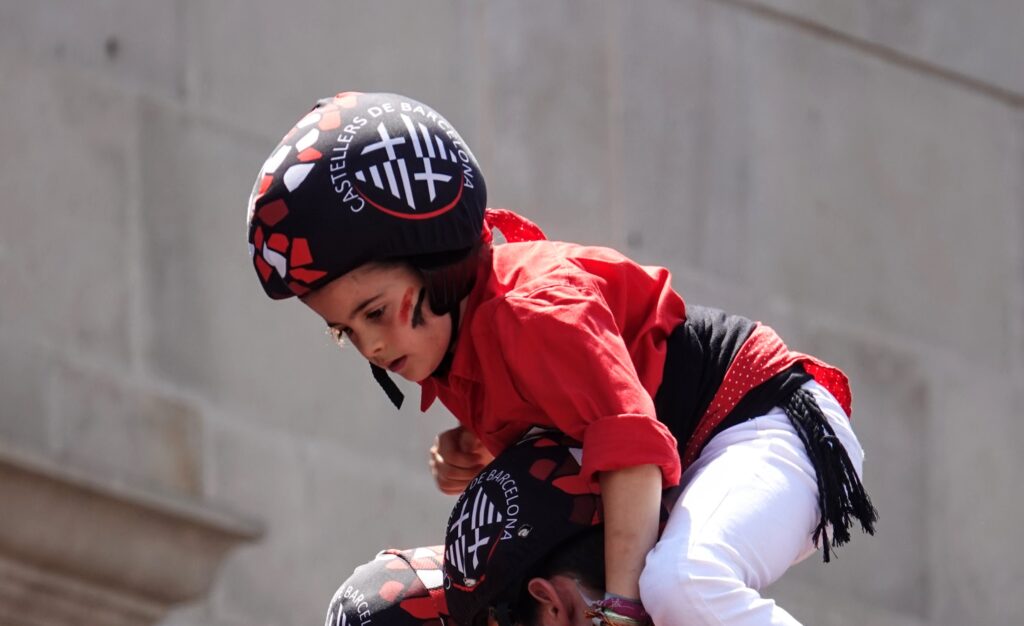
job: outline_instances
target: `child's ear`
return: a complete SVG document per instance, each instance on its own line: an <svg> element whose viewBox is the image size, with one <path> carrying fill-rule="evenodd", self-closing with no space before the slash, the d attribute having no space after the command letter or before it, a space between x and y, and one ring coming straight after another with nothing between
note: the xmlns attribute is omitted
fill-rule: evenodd
<svg viewBox="0 0 1024 626"><path fill-rule="evenodd" d="M527 590L538 604L537 619L538 626L553 626L566 623L567 612L560 596L551 582L544 578L534 577L527 584Z"/></svg>

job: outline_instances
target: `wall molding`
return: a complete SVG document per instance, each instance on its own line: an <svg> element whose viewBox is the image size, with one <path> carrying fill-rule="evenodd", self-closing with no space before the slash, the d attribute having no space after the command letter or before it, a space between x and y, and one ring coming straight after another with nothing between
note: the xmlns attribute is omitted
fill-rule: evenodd
<svg viewBox="0 0 1024 626"><path fill-rule="evenodd" d="M36 454L0 443L0 502L4 503L0 517L0 623L15 626L60 626L83 623L99 626L139 626L157 623L174 605L197 600L208 593L221 563L232 548L261 538L263 525L209 504L180 497L155 494L130 485L108 482L80 470L67 468Z"/></svg>

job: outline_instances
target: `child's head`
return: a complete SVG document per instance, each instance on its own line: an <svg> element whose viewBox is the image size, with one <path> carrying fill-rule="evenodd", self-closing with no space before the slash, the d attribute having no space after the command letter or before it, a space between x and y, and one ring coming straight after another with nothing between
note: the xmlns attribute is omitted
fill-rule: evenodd
<svg viewBox="0 0 1024 626"><path fill-rule="evenodd" d="M442 332L434 318L454 311L471 288L481 241L486 195L485 182L473 154L452 125L432 109L412 99L393 94L347 92L318 102L287 134L265 162L257 178L248 206L248 235L250 255L265 292L274 299L298 296L330 322L354 321L324 315L338 315L333 303L339 298L348 304L355 296L347 290L383 279L387 284L405 284L394 306L399 321L405 290L414 286L413 309L422 315L409 321L408 333ZM372 363L379 363L374 351L353 335L353 341ZM421 368L412 369L410 365L408 379L422 374ZM389 349L384 356L401 357Z"/></svg>
<svg viewBox="0 0 1024 626"><path fill-rule="evenodd" d="M368 262L300 298L303 302L324 319L336 340L340 342L347 340L372 364L413 381L421 381L438 369L448 349L451 339L452 325L447 315L437 313L426 303L427 293L422 274L407 262Z"/></svg>

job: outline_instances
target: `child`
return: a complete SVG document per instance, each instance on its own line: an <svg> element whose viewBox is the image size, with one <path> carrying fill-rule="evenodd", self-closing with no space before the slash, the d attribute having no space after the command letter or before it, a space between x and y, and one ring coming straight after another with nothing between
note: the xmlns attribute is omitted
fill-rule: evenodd
<svg viewBox="0 0 1024 626"><path fill-rule="evenodd" d="M449 493L465 485L482 465L536 425L556 428L583 443L583 474L603 497L606 528L606 587L609 611L642 622L650 615L659 626L672 626L685 614L689 623L796 623L790 615L756 593L820 545L829 559L829 527L836 545L847 541L853 517L870 533L876 515L860 483L862 451L848 424L850 392L843 373L809 356L790 351L769 327L710 309L684 305L664 268L642 267L613 250L546 241L537 226L508 211L485 210L486 186L473 154L449 122L425 105L399 95L346 93L322 101L289 132L264 165L249 201L249 250L265 291L273 298L296 296L324 319L339 341L346 337L370 363L374 377L397 406L403 397L387 371L421 384L424 411L438 397L460 422L460 428L440 435L430 461L440 487ZM656 548L659 495L681 480L685 490ZM508 244L492 245L492 228L500 230Z"/></svg>

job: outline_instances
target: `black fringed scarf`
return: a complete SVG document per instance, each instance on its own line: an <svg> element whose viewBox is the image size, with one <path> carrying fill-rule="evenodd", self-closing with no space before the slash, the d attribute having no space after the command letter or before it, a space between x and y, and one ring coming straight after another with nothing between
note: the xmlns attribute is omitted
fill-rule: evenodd
<svg viewBox="0 0 1024 626"><path fill-rule="evenodd" d="M847 452L812 395L808 390L801 388L793 392L781 406L804 445L816 473L820 514L820 521L813 534L814 543L823 547L824 562L830 562L830 543L828 535L828 526L832 528L831 548L848 543L853 519L859 521L864 532L873 535L877 512L866 492Z"/></svg>

